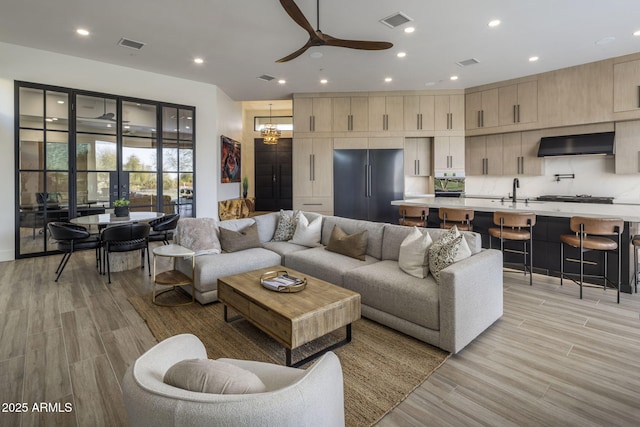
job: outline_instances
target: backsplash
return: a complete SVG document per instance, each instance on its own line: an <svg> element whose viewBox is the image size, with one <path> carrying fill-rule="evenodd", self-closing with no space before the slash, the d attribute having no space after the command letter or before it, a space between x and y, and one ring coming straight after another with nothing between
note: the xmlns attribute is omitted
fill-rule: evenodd
<svg viewBox="0 0 640 427"><path fill-rule="evenodd" d="M569 156L545 158L545 176L518 176L520 186L517 191L517 198L532 198L542 195L578 195L607 196L614 197L614 203L629 203L640 204L640 174L616 175L613 156ZM467 195L506 197L512 190L514 176L466 176L465 191ZM555 174L575 174L575 178L556 181Z"/></svg>

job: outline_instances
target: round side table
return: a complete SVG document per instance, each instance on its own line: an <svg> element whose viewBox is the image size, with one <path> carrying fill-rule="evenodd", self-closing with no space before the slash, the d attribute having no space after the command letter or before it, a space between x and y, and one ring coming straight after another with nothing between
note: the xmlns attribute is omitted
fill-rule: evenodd
<svg viewBox="0 0 640 427"><path fill-rule="evenodd" d="M153 263L154 279L152 297L152 303L164 306L177 306L191 304L195 301L194 296L194 285L193 280L195 268L195 252L182 246L175 244L170 244L157 247L153 249ZM191 285L191 300L183 303L173 304L161 303L156 300L157 296L167 292L176 290L178 287ZM182 257L191 257L192 263L192 273L190 277L175 268L176 259ZM156 260L158 256L163 257L169 257L173 258L173 269L157 273L156 266ZM169 287L156 293L156 286Z"/></svg>

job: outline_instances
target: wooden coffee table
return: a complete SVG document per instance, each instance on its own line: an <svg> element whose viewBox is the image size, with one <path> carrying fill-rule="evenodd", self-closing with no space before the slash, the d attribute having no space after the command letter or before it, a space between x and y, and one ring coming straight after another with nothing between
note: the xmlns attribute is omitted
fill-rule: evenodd
<svg viewBox="0 0 640 427"><path fill-rule="evenodd" d="M360 294L297 271L281 266L274 266L218 279L218 298L224 305L224 321L230 322L242 316L284 346L286 351L286 365L291 367L291 350L325 335L342 327L346 327L346 338L294 364L295 368L328 351L334 349L351 341L351 324L361 317ZM292 276L307 279L307 286L303 291L295 293L281 293L266 289L260 283L260 278L266 271L285 270ZM241 315L229 319L227 313L228 306Z"/></svg>

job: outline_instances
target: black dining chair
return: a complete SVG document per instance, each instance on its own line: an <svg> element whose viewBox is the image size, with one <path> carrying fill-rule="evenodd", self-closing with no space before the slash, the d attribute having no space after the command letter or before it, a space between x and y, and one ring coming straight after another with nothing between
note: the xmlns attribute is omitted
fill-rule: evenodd
<svg viewBox="0 0 640 427"><path fill-rule="evenodd" d="M177 226L178 221L180 218L180 214L169 214L160 218L150 221L149 224L151 228L149 235L149 241L152 242L162 241L164 245L169 245L169 240L173 240L173 234Z"/></svg>
<svg viewBox="0 0 640 427"><path fill-rule="evenodd" d="M57 275L55 281L57 282L73 253L79 250L92 249L96 249L96 265L100 269L100 252L101 242L99 238L91 235L85 227L78 225L65 222L49 222L47 226L51 237L56 240L58 250L63 251L64 254L55 272Z"/></svg>
<svg viewBox="0 0 640 427"><path fill-rule="evenodd" d="M108 283L111 283L110 274L110 259L109 254L113 252L126 252L140 250L141 254L141 268L144 268L144 256L146 252L149 274L151 276L149 250L149 234L150 226L146 223L129 223L105 228L101 235L103 254L103 261L106 265L106 269L108 276ZM105 268L103 267L102 272L104 273Z"/></svg>

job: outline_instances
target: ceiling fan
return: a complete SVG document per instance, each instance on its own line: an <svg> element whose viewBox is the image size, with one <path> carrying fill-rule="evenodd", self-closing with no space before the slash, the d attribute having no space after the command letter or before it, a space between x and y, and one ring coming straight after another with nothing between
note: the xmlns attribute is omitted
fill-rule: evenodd
<svg viewBox="0 0 640 427"><path fill-rule="evenodd" d="M372 41L348 40L335 38L327 34L321 32L319 22L319 0L317 0L317 30L313 28L293 0L279 0L284 9L295 22L309 33L309 39L303 47L289 55L282 58L276 61L278 63L286 62L296 58L302 54L311 47L323 45L364 50L382 50L391 48L393 44L388 42Z"/></svg>
<svg viewBox="0 0 640 427"><path fill-rule="evenodd" d="M106 111L106 104L107 100L103 98L103 114L99 116L95 117L80 117L78 118L93 120L99 120L116 122L117 121L115 118L115 113L109 112L108 114ZM129 122L125 120L121 121L124 123L128 123Z"/></svg>

